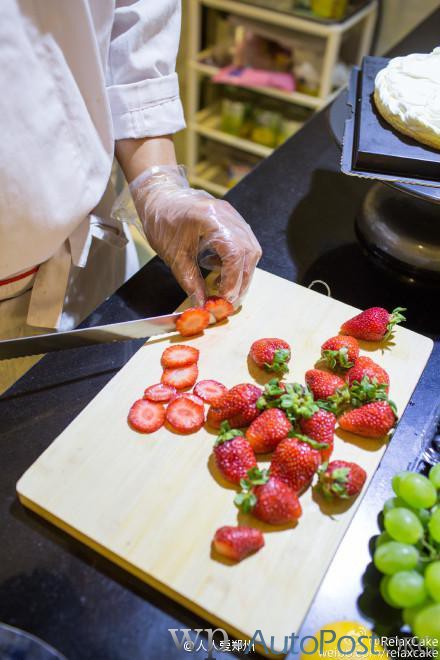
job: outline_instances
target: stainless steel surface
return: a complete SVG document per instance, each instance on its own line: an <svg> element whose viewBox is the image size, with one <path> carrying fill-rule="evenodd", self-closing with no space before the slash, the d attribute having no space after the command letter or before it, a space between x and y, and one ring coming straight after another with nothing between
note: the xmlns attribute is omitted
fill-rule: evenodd
<svg viewBox="0 0 440 660"><path fill-rule="evenodd" d="M58 350L62 350L95 344L146 338L175 331L175 323L180 314L174 312L173 314L94 327L32 336L0 341L0 360L40 354Z"/></svg>

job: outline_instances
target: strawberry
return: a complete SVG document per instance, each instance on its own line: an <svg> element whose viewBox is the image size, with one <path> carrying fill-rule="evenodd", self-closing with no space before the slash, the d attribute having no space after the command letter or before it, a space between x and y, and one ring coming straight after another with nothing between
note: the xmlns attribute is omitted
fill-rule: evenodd
<svg viewBox="0 0 440 660"><path fill-rule="evenodd" d="M172 397L171 402L179 398L185 397L185 398L189 399L204 410L204 402L201 398L196 395L192 393L186 392L176 392L176 394Z"/></svg>
<svg viewBox="0 0 440 660"><path fill-rule="evenodd" d="M251 346L249 355L258 367L281 374L285 373L289 370L287 364L291 357L291 350L289 344L282 339L274 338L266 338L255 341Z"/></svg>
<svg viewBox="0 0 440 660"><path fill-rule="evenodd" d="M276 525L295 521L300 517L302 512L299 500L295 492L282 481L269 475L267 471L254 468L248 471L247 479L241 479L242 490L234 499L235 504L245 513L250 513L266 523Z"/></svg>
<svg viewBox="0 0 440 660"><path fill-rule="evenodd" d="M207 403L212 405L216 405L227 390L226 386L219 382L214 380L202 380L197 383L194 388L194 393L201 398Z"/></svg>
<svg viewBox="0 0 440 660"><path fill-rule="evenodd" d="M173 430L182 433L190 433L198 431L204 423L204 408L187 396L183 396L174 399L168 406L166 410L166 420Z"/></svg>
<svg viewBox="0 0 440 660"><path fill-rule="evenodd" d="M319 471L319 486L321 490L326 497L336 497L342 499L347 499L356 495L361 491L367 476L365 470L355 463L339 460L335 460L330 463L322 465Z"/></svg>
<svg viewBox="0 0 440 660"><path fill-rule="evenodd" d="M213 548L221 555L233 561L240 561L249 555L257 551L264 546L264 537L260 530L245 526L224 526L216 530L213 541Z"/></svg>
<svg viewBox="0 0 440 660"><path fill-rule="evenodd" d="M315 400L326 399L334 395L339 390L346 390L347 386L344 380L338 375L325 371L317 369L311 369L306 372L305 377L306 383L313 395Z"/></svg>
<svg viewBox="0 0 440 660"><path fill-rule="evenodd" d="M349 385L352 385L356 380L359 384L366 375L372 383L376 379L376 384L385 384L387 390L390 382L388 374L384 369L370 358L365 356L361 356L356 361L354 365L347 373L347 381Z"/></svg>
<svg viewBox="0 0 440 660"><path fill-rule="evenodd" d="M318 443L323 445L320 450L322 462L328 460L333 450L334 435L334 431L336 423L336 417L333 413L326 410L321 409L308 419L300 419L300 426L302 433Z"/></svg>
<svg viewBox="0 0 440 660"><path fill-rule="evenodd" d="M285 438L292 429L292 425L284 412L277 408L272 408L264 411L250 425L246 432L246 437L256 453L264 453L273 451L280 441Z"/></svg>
<svg viewBox="0 0 440 660"><path fill-rule="evenodd" d="M215 429L219 429L221 424L225 419L223 410L210 405L207 416L207 421L208 425Z"/></svg>
<svg viewBox="0 0 440 660"><path fill-rule="evenodd" d="M345 369L352 367L355 361L359 356L359 345L355 337L338 335L329 339L322 344L321 349L321 358L330 369L340 368Z"/></svg>
<svg viewBox="0 0 440 660"><path fill-rule="evenodd" d="M257 400L257 407L260 411L265 409L278 408L284 411L291 422L295 422L301 418L310 418L313 414L319 410L317 403L315 403L311 391L306 387L298 383L278 383L276 386L274 378L265 389L264 394Z"/></svg>
<svg viewBox="0 0 440 660"><path fill-rule="evenodd" d="M162 404L153 402L143 399L139 399L132 405L128 414L128 421L131 427L140 432L145 433L151 433L158 430L163 424L165 420L165 410Z"/></svg>
<svg viewBox="0 0 440 660"><path fill-rule="evenodd" d="M204 307L209 313L213 315L217 322L221 321L225 319L234 313L234 308L232 304L227 300L223 298L216 296L210 296L206 301Z"/></svg>
<svg viewBox="0 0 440 660"><path fill-rule="evenodd" d="M305 436L297 434L295 436L286 438L279 443L273 455L270 467L270 474L284 482L299 494L309 486L321 463L321 457L320 450L323 446L315 441Z"/></svg>
<svg viewBox="0 0 440 660"><path fill-rule="evenodd" d="M170 400L175 395L177 391L174 387L160 383L149 386L145 389L143 398L155 402L166 402Z"/></svg>
<svg viewBox="0 0 440 660"><path fill-rule="evenodd" d="M200 333L210 324L210 314L206 309L197 307L195 308L190 308L184 311L178 318L176 322L176 330L183 336L192 336Z"/></svg>
<svg viewBox="0 0 440 660"><path fill-rule="evenodd" d="M375 401L344 413L339 419L339 425L342 429L361 436L375 438L379 438L387 434L395 424L397 417L393 405L387 401Z"/></svg>
<svg viewBox="0 0 440 660"><path fill-rule="evenodd" d="M215 407L222 411L223 419L229 421L231 427L237 428L249 425L260 413L256 405L257 400L259 399L262 393L261 389L253 384L245 383L234 386L223 395Z"/></svg>
<svg viewBox="0 0 440 660"><path fill-rule="evenodd" d="M177 389L185 389L193 386L197 380L198 374L198 369L196 364L193 364L186 367L165 369L163 372L161 380L162 384L171 386Z"/></svg>
<svg viewBox="0 0 440 660"><path fill-rule="evenodd" d="M248 470L257 466L254 452L250 444L243 436L242 431L231 428L227 422L221 423L221 431L216 441L213 452L217 466L222 474L227 480L238 484L242 478L246 478Z"/></svg>
<svg viewBox="0 0 440 660"><path fill-rule="evenodd" d="M174 345L167 348L163 353L161 359L161 365L165 368L178 368L188 366L197 363L199 358L199 350L193 347L185 345Z"/></svg>
<svg viewBox="0 0 440 660"><path fill-rule="evenodd" d="M341 332L346 335L350 335L359 339L370 341L380 341L388 339L391 335L395 325L407 319L402 314L406 309L399 307L395 308L391 314L386 309L378 307L374 307L366 310L345 322L341 327Z"/></svg>

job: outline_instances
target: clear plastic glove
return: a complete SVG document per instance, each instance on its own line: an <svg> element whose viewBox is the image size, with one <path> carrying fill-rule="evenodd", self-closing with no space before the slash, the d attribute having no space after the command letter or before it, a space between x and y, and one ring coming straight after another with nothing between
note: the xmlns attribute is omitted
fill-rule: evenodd
<svg viewBox="0 0 440 660"><path fill-rule="evenodd" d="M220 271L219 295L236 304L242 299L247 290L256 266L262 254L261 248L251 229L241 216L228 202L216 199L206 192L193 189L189 186L183 167L160 166L147 169L130 184L130 192L150 245L171 269L177 281L187 294L193 297L195 304L203 304L206 296L205 285L199 267L199 263L206 268Z"/></svg>

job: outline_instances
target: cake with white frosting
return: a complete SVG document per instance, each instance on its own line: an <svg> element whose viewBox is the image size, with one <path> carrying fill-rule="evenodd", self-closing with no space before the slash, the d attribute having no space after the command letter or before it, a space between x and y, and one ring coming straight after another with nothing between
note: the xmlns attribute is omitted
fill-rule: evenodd
<svg viewBox="0 0 440 660"><path fill-rule="evenodd" d="M427 54L413 54L403 57L398 57L390 60L387 66L378 73L375 80L375 87L374 98L376 106L381 116L397 130L421 143L440 150L440 46L431 53Z"/></svg>

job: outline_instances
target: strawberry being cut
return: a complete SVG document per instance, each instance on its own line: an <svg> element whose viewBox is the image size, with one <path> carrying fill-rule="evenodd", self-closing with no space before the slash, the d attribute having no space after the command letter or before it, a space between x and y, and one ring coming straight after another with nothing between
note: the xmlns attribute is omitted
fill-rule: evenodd
<svg viewBox="0 0 440 660"><path fill-rule="evenodd" d="M289 344L282 339L274 338L264 338L254 342L251 346L249 355L258 367L280 374L286 373L288 369L287 363L291 360L291 350Z"/></svg>
<svg viewBox="0 0 440 660"><path fill-rule="evenodd" d="M388 388L390 381L388 374L384 369L370 358L365 356L361 356L356 361L354 365L347 373L347 383L351 386L356 380L359 384L366 375L372 383L375 379L377 384L384 384L388 390Z"/></svg>
<svg viewBox="0 0 440 660"><path fill-rule="evenodd" d="M340 427L344 430L362 436L372 438L380 438L386 435L395 424L397 417L393 405L387 401L375 401L355 409L345 412L338 420Z"/></svg>
<svg viewBox="0 0 440 660"><path fill-rule="evenodd" d="M257 466L256 459L253 449L250 444L243 436L242 430L232 429L226 421L221 424L221 431L215 443L213 451L217 467L225 478L233 483L240 484L240 480L246 477L249 469Z"/></svg>
<svg viewBox="0 0 440 660"><path fill-rule="evenodd" d="M284 412L277 408L271 408L261 413L250 425L246 432L246 438L249 442L256 453L266 453L274 450L280 441L287 437L287 436L292 429L292 425Z"/></svg>
<svg viewBox="0 0 440 660"><path fill-rule="evenodd" d="M161 359L161 365L165 368L179 368L191 365L197 363L199 358L199 352L196 348L186 345L174 345L167 348L163 353Z"/></svg>
<svg viewBox="0 0 440 660"><path fill-rule="evenodd" d="M166 410L166 420L173 430L182 433L190 433L198 431L203 425L205 420L204 415L204 408L187 396L183 396L174 399L168 406Z"/></svg>
<svg viewBox="0 0 440 660"><path fill-rule="evenodd" d="M302 433L323 446L319 449L322 462L327 461L332 453L334 444L334 433L336 422L336 417L333 413L322 409L315 413L308 419L304 418L300 420L300 426Z"/></svg>
<svg viewBox="0 0 440 660"><path fill-rule="evenodd" d="M267 470L261 470L257 468L249 470L247 478L241 481L242 491L235 497L234 502L243 513L251 513L256 517L269 524L278 525L296 521L303 513L297 494L284 482L274 477L270 476Z"/></svg>
<svg viewBox="0 0 440 660"><path fill-rule="evenodd" d="M319 471L319 486L321 490L326 497L334 497L342 499L347 499L355 496L361 491L367 476L365 470L357 464L341 460L335 460L330 463L322 465Z"/></svg>
<svg viewBox="0 0 440 660"><path fill-rule="evenodd" d="M286 438L279 443L273 455L270 467L270 474L274 477L276 477L288 485L298 494L304 491L310 484L321 463L320 449L323 448L321 444L307 437L299 434L293 437Z"/></svg>
<svg viewBox="0 0 440 660"><path fill-rule="evenodd" d="M210 296L206 301L204 307L207 311L213 315L217 322L221 321L225 319L234 313L234 307L230 302L223 298L216 296Z"/></svg>
<svg viewBox="0 0 440 660"><path fill-rule="evenodd" d="M164 385L169 385L179 390L188 388L193 386L197 380L198 374L198 369L196 364L192 364L188 366L180 368L168 368L164 369L161 380Z"/></svg>
<svg viewBox="0 0 440 660"><path fill-rule="evenodd" d="M150 386L144 390L144 398L154 402L159 402L164 403L169 401L176 395L177 391L175 387L161 383L159 383Z"/></svg>
<svg viewBox="0 0 440 660"><path fill-rule="evenodd" d="M322 359L330 369L346 369L352 367L359 355L359 345L355 337L339 335L329 339L321 345L321 357Z"/></svg>
<svg viewBox="0 0 440 660"><path fill-rule="evenodd" d="M225 393L215 407L222 411L223 420L227 420L233 428L240 428L248 425L260 414L260 410L258 409L256 404L262 393L260 388L252 384L246 383L242 383L233 387Z"/></svg>
<svg viewBox="0 0 440 660"><path fill-rule="evenodd" d="M205 308L190 308L184 311L179 317L176 322L176 330L183 336L191 336L199 334L205 329L206 329L210 322L210 314Z"/></svg>
<svg viewBox="0 0 440 660"><path fill-rule="evenodd" d="M145 399L138 399L131 407L128 416L128 421L131 427L140 432L145 433L151 433L156 431L164 424L165 418L165 410L162 404L158 403L155 403Z"/></svg>
<svg viewBox="0 0 440 660"><path fill-rule="evenodd" d="M260 530L245 526L223 526L216 531L213 541L213 548L221 555L233 561L240 561L251 554L257 551L264 546L264 537Z"/></svg>
<svg viewBox="0 0 440 660"><path fill-rule="evenodd" d="M391 314L386 309L379 307L374 307L366 310L345 322L341 327L341 332L346 335L350 335L359 339L369 341L380 341L388 339L391 335L395 325L407 319L401 314L407 309L399 307L395 308Z"/></svg>
<svg viewBox="0 0 440 660"><path fill-rule="evenodd" d="M219 382L215 380L202 380L197 383L194 388L194 393L205 401L205 402L214 406L218 404L222 396L227 390L226 386Z"/></svg>
<svg viewBox="0 0 440 660"><path fill-rule="evenodd" d="M338 391L342 392L348 390L347 386L343 378L335 374L318 369L309 369L305 375L305 381L312 393L315 400L323 400L335 395Z"/></svg>

